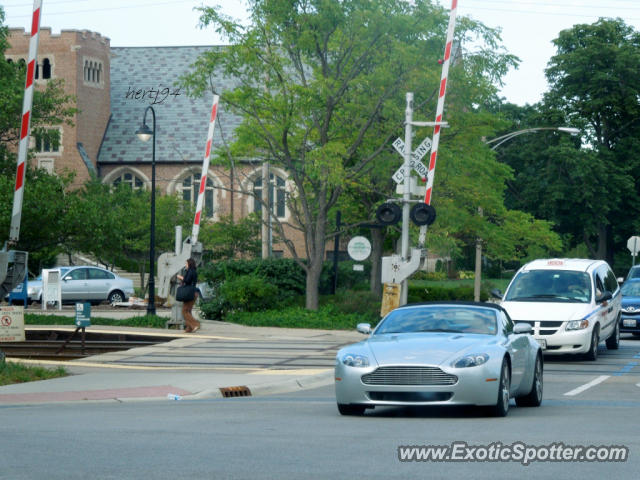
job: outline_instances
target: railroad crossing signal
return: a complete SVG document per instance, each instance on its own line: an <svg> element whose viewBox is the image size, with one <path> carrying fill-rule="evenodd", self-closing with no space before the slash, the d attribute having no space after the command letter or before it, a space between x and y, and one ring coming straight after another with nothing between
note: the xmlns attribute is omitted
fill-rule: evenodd
<svg viewBox="0 0 640 480"><path fill-rule="evenodd" d="M410 167L414 169L423 179L427 177L428 169L420 160L430 151L432 142L428 136L411 154ZM393 174L392 179L398 184L402 183L409 172L404 172L404 164ZM397 138L392 145L400 155L404 156L404 149L405 145L403 140L401 138Z"/></svg>

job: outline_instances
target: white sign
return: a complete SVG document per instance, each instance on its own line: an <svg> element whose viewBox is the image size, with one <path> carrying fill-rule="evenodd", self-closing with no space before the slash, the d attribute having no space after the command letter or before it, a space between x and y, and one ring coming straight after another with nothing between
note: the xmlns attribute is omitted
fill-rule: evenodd
<svg viewBox="0 0 640 480"><path fill-rule="evenodd" d="M360 236L356 236L351 239L348 244L347 250L349 255L353 260L358 261L362 261L368 258L371 252L371 245L369 241L366 237Z"/></svg>
<svg viewBox="0 0 640 480"><path fill-rule="evenodd" d="M430 151L432 143L430 138L426 137L422 142L411 154L410 167L416 170L416 171L421 177L425 178L427 177L428 169L420 160ZM405 145L403 139L397 138L392 145L403 157L404 155L404 149ZM405 177L403 167L392 176L392 179L398 183L401 183ZM402 175L399 181L398 179L398 175Z"/></svg>
<svg viewBox="0 0 640 480"><path fill-rule="evenodd" d="M636 255L640 249L640 237L638 236L633 236L629 238L627 243L627 247L632 254L632 255Z"/></svg>
<svg viewBox="0 0 640 480"><path fill-rule="evenodd" d="M20 306L2 306L0 309L0 342L10 342L25 341L24 322L24 307Z"/></svg>

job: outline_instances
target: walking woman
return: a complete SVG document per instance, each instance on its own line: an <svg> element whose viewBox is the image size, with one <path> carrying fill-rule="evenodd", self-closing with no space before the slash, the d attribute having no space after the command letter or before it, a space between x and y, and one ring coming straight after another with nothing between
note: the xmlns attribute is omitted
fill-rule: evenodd
<svg viewBox="0 0 640 480"><path fill-rule="evenodd" d="M201 325L200 322L195 319L192 314L192 309L195 302L195 293L194 294L193 298L183 302L182 308L182 312L185 323L185 332L189 333L193 333L200 329ZM195 292L197 280L197 273L195 261L190 257L186 262L186 272L184 276L178 274L177 277L181 281L183 286L192 286L194 291Z"/></svg>

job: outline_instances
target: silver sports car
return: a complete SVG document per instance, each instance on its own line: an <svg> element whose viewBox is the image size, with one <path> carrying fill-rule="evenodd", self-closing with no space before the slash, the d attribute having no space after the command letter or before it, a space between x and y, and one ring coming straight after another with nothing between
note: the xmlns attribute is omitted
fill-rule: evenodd
<svg viewBox="0 0 640 480"><path fill-rule="evenodd" d="M543 358L540 346L532 337L532 328L527 324L514 324L504 309L496 304L476 302L433 302L408 305L395 309L384 318L372 332L369 324L358 324L358 330L371 336L366 340L343 348L337 352L335 372L335 388L338 411L344 415L360 415L368 408L379 406L454 405L474 405L487 406L491 415L504 416L508 413L510 399L514 396L517 406L539 406L542 400L543 388Z"/></svg>

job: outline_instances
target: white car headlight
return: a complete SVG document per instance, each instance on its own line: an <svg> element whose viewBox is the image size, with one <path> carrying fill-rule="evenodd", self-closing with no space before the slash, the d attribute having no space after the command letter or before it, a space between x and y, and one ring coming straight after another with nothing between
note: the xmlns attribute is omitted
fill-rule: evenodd
<svg viewBox="0 0 640 480"><path fill-rule="evenodd" d="M462 357L456 360L451 365L456 368L463 368L470 367L479 366L487 362L489 358L489 354L469 354Z"/></svg>
<svg viewBox="0 0 640 480"><path fill-rule="evenodd" d="M345 365L352 367L369 367L369 361L367 357L362 355L347 353L342 356L340 360Z"/></svg>
<svg viewBox="0 0 640 480"><path fill-rule="evenodd" d="M566 330L578 330L588 328L589 324L590 324L588 319L581 319L583 320L579 320L569 321L566 326Z"/></svg>

